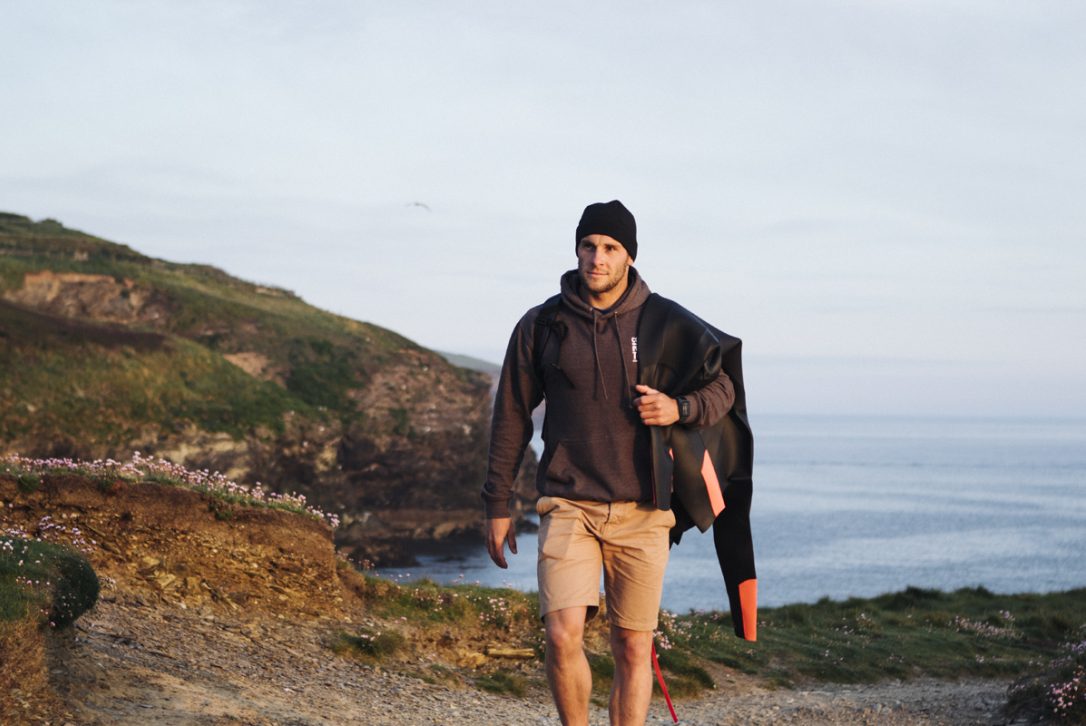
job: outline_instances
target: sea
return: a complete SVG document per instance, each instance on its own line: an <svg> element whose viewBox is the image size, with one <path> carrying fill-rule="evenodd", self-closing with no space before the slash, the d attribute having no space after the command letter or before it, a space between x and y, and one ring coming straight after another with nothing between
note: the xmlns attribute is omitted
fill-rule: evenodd
<svg viewBox="0 0 1086 726"><path fill-rule="evenodd" d="M945 589L982 586L996 593L1045 592L1086 586L1086 419L905 418L897 417L766 415L751 419L755 435L754 491L751 514L761 606L880 595L910 586ZM536 534L524 532L517 536L519 554L508 557L510 568L504 571L491 563L482 545L420 558L418 566L383 569L378 573L401 582L427 578L444 583L470 583L535 590ZM662 606L673 612L727 610L727 600L710 533L691 531L670 552Z"/></svg>

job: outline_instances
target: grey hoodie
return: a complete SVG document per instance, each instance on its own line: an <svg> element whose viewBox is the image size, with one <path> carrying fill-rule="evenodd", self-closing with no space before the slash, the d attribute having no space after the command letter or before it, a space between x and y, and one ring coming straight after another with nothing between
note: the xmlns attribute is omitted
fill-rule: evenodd
<svg viewBox="0 0 1086 726"><path fill-rule="evenodd" d="M578 271L572 270L562 275L558 319L565 325L565 336L553 335L546 347L559 346L557 364L543 366L543 381L538 380L534 370L535 324L543 305L532 308L517 323L507 349L495 401L487 478L482 494L488 517L507 517L513 481L533 432L531 413L545 397L547 401L543 454L535 483L541 495L593 501L651 501L652 479L648 428L643 424L633 403L638 370L636 338L641 311L651 292L635 270L631 267L626 292L609 310L596 310L582 295ZM734 397L730 381L724 373L720 379L689 396L692 410L688 425L700 425L725 415Z"/></svg>

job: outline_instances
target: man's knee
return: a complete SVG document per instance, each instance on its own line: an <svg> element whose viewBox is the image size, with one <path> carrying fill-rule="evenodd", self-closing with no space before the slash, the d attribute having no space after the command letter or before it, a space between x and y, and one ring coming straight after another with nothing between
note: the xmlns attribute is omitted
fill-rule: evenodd
<svg viewBox="0 0 1086 726"><path fill-rule="evenodd" d="M580 651L583 647L583 643L586 608L569 608L549 613L545 616L545 624L547 647L561 654Z"/></svg>
<svg viewBox="0 0 1086 726"><path fill-rule="evenodd" d="M653 640L653 632L631 630L612 625L611 632L611 642L613 654L617 664L620 660L624 663L635 667L649 662Z"/></svg>

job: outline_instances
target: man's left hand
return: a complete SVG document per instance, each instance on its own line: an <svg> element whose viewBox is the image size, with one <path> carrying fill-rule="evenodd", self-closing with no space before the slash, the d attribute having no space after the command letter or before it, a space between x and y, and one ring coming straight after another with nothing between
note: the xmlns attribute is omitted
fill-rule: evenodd
<svg viewBox="0 0 1086 726"><path fill-rule="evenodd" d="M635 399L634 403L644 424L651 426L666 426L675 423L679 420L678 404L674 399L659 391L648 386L639 384L634 388L643 395Z"/></svg>

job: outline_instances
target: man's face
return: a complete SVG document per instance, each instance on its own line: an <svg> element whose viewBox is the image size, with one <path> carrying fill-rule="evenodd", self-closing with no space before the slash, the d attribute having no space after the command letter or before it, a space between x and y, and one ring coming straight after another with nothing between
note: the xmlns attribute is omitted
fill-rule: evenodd
<svg viewBox="0 0 1086 726"><path fill-rule="evenodd" d="M596 295L604 294L612 290L623 282L632 260L624 247L615 239L606 235L594 234L583 237L577 245L578 268L581 281L588 291Z"/></svg>

